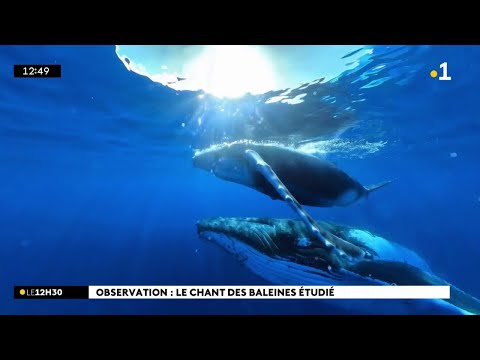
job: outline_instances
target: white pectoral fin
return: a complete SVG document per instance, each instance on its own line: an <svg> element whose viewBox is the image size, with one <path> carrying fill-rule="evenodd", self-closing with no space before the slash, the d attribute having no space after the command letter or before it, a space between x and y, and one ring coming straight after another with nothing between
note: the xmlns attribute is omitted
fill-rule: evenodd
<svg viewBox="0 0 480 360"><path fill-rule="evenodd" d="M367 186L365 186L365 191L366 189L367 193L370 193L379 189L387 185L388 185L394 181L395 180L386 180L388 181L383 181L379 183L374 184Z"/></svg>
<svg viewBox="0 0 480 360"><path fill-rule="evenodd" d="M336 251L341 255L347 253L351 256L357 257L360 256L365 256L365 252L363 250L356 246L339 238L324 228L314 220L294 197L280 179L268 163L266 163L260 155L253 150L249 149L244 152L248 160L255 168L272 186L276 190L280 196L293 210L297 214L317 240L326 248Z"/></svg>
<svg viewBox="0 0 480 360"><path fill-rule="evenodd" d="M326 232L325 230L321 231L318 224L314 220L306 211L303 207L294 197L278 177L271 167L263 159L258 153L252 150L246 150L245 153L249 161L256 169L272 186L276 190L280 196L298 215L315 237L327 248L332 248L333 244L321 234Z"/></svg>

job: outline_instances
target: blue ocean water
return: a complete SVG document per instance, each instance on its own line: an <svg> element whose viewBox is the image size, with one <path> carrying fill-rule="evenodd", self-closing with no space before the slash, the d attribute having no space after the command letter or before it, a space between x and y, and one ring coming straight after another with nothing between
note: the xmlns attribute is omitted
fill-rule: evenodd
<svg viewBox="0 0 480 360"><path fill-rule="evenodd" d="M480 246L476 229L480 215L480 198L478 93L480 46L372 46L373 52L362 57L359 66L328 82L316 81L289 92L290 99L302 94L304 102L296 105L266 100L282 94L283 90L235 100L220 100L191 91L178 92L127 70L115 53L115 46L0 46L0 275L0 314L320 314L333 312L317 302L292 300L160 300L69 300L13 301L13 285L244 285L267 284L244 268L222 250L198 239L194 222L210 216L249 216L292 217L288 207L248 188L221 180L192 166L193 151L218 142L248 138L286 143L328 158L366 185L392 178L396 182L371 196L368 200L346 208L308 209L315 218L330 220L363 228L412 248L424 257L439 276L480 298ZM13 79L13 64L62 64L61 79ZM433 80L428 73L446 60L452 81Z"/></svg>

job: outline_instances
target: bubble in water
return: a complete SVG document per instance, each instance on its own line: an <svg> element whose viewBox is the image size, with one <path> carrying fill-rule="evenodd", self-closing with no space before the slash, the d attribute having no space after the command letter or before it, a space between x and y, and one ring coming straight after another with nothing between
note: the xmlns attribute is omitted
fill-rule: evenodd
<svg viewBox="0 0 480 360"><path fill-rule="evenodd" d="M397 286L397 284L395 283L390 284L393 286Z"/></svg>
<svg viewBox="0 0 480 360"><path fill-rule="evenodd" d="M328 269L330 272L332 269L332 268L329 264Z"/></svg>
<svg viewBox="0 0 480 360"><path fill-rule="evenodd" d="M451 152L453 153L450 153L450 157L453 158L455 158L459 155L455 152Z"/></svg>
<svg viewBox="0 0 480 360"><path fill-rule="evenodd" d="M198 119L198 124L200 127L202 123L202 119L200 116Z"/></svg>
<svg viewBox="0 0 480 360"><path fill-rule="evenodd" d="M195 249L195 253L198 253L198 249Z"/></svg>
<svg viewBox="0 0 480 360"><path fill-rule="evenodd" d="M181 126L184 127L185 127L185 123L182 123Z"/></svg>

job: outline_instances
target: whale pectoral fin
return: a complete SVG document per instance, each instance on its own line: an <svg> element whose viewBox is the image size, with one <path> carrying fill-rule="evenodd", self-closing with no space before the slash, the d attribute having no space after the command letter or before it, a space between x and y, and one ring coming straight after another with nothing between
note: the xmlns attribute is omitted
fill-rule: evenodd
<svg viewBox="0 0 480 360"><path fill-rule="evenodd" d="M314 236L325 248L337 251L341 255L346 253L347 254L354 257L365 256L365 252L360 248L332 234L322 226L317 223L294 197L280 179L268 163L266 163L260 155L253 150L248 149L245 152L246 157L250 163L272 186L278 193L281 199L283 199L293 210L297 214Z"/></svg>
<svg viewBox="0 0 480 360"><path fill-rule="evenodd" d="M366 189L367 194L369 194L374 191L379 189L393 182L393 180L386 180L388 181L383 181L379 183L370 185L369 186L365 186L365 191Z"/></svg>
<svg viewBox="0 0 480 360"><path fill-rule="evenodd" d="M299 216L307 226L308 228L312 230L314 236L327 248L332 248L333 244L322 234L326 232L320 230L318 225L315 221L306 211L300 203L296 200L271 167L271 166L267 164L259 154L253 150L247 149L245 153L251 165L260 173L279 195Z"/></svg>

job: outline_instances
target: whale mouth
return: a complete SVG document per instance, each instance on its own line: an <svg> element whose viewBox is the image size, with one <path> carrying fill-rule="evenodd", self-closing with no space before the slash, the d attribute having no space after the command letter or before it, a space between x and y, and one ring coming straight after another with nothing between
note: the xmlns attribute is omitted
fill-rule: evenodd
<svg viewBox="0 0 480 360"><path fill-rule="evenodd" d="M257 217L236 218L232 217L215 217L200 220L196 223L198 235L206 232L219 234L228 237L232 238L249 246L269 256L280 256L290 258L296 258L300 261L308 262L325 261L329 262L333 261L332 256L317 239L312 234L302 221L289 219ZM364 249L375 256L377 255L374 250L350 235L351 228L335 224L320 221L321 226L331 232L341 239Z"/></svg>
<svg viewBox="0 0 480 360"><path fill-rule="evenodd" d="M258 264L262 263L262 270L258 271L262 273L268 268L274 272L283 273L283 279L290 277L290 273L296 273L297 279L305 280L307 283L321 281L328 283L332 281L340 281L344 276L339 268L334 269L331 257L332 253L327 250L311 236L303 222L287 219L259 218L232 218L216 217L198 221L196 225L199 237L208 242L214 243L241 262L251 259Z"/></svg>
<svg viewBox="0 0 480 360"><path fill-rule="evenodd" d="M266 218L236 218L216 217L197 221L197 232L202 239L213 242L228 252L236 256L254 251L273 260L281 259L291 263L327 272L335 272L341 268L336 257L329 251L312 235L303 222L297 220Z"/></svg>
<svg viewBox="0 0 480 360"><path fill-rule="evenodd" d="M197 222L197 233L201 235L213 233L245 244L266 255L272 256L279 255L283 252L287 251L286 242L279 238L275 227L275 223L267 219L255 218L229 218L217 217L215 218L201 220ZM212 240L207 236L201 236L208 241Z"/></svg>

